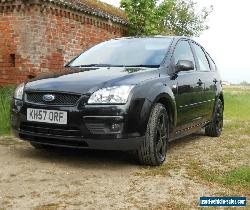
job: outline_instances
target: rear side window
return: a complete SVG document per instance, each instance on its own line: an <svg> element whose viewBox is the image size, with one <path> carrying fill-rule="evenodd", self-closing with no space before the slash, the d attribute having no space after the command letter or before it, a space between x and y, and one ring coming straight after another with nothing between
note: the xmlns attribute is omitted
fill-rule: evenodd
<svg viewBox="0 0 250 210"><path fill-rule="evenodd" d="M183 41L178 42L178 43L175 49L174 56L174 61L176 65L179 60L187 60L192 61L195 66L195 64L194 57L189 43L188 42L183 40Z"/></svg>
<svg viewBox="0 0 250 210"><path fill-rule="evenodd" d="M210 71L210 68L209 63L205 54L202 48L196 44L194 43L192 43L193 46L198 60L199 68L200 71Z"/></svg>

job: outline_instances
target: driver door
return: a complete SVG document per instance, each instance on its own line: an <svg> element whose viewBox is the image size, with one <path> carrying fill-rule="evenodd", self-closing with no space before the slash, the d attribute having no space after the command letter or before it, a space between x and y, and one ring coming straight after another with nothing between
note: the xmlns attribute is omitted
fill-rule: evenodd
<svg viewBox="0 0 250 210"><path fill-rule="evenodd" d="M182 40L177 43L174 51L173 62L175 67L179 60L188 60L193 62L194 66L194 70L188 71L182 71L177 73L176 80L177 91L176 92L177 117L177 130L181 130L192 126L199 123L201 119L202 111L200 107L200 103L203 98L204 85L203 84L199 77L199 72L196 71L196 64L194 56L188 40Z"/></svg>

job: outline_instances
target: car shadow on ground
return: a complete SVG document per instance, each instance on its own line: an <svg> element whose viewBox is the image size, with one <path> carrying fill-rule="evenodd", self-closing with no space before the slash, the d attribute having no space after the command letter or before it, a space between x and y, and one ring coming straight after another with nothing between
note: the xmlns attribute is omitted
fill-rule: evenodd
<svg viewBox="0 0 250 210"><path fill-rule="evenodd" d="M43 149L39 150L25 144L25 147L17 148L18 152L20 156L44 162L50 162L60 164L68 164L71 166L77 166L75 167L84 166L102 167L111 166L120 166L118 167L127 166L132 166L132 165L140 167L139 163L137 162L135 154L131 152L113 151L90 150L86 149L76 149L68 148L52 147L47 149ZM186 144L191 144L199 140L204 137L204 132L199 132L189 136L170 142L169 147L170 153L177 147L182 146Z"/></svg>

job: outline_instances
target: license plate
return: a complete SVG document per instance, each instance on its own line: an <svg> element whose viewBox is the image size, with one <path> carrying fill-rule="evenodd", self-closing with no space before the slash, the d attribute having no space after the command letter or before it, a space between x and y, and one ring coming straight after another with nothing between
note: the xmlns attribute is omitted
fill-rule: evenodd
<svg viewBox="0 0 250 210"><path fill-rule="evenodd" d="M55 124L63 124L63 125L67 124L67 112L54 110L35 109L34 109L28 108L27 111L27 121L40 122Z"/></svg>

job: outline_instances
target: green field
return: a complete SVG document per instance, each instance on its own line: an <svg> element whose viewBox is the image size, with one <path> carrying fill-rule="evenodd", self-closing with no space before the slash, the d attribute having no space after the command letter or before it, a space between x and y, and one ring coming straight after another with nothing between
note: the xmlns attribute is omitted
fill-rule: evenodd
<svg viewBox="0 0 250 210"><path fill-rule="evenodd" d="M250 121L250 87L248 86L244 87L238 86L230 86L225 88L224 89L225 111L225 118L226 120L243 121Z"/></svg>

